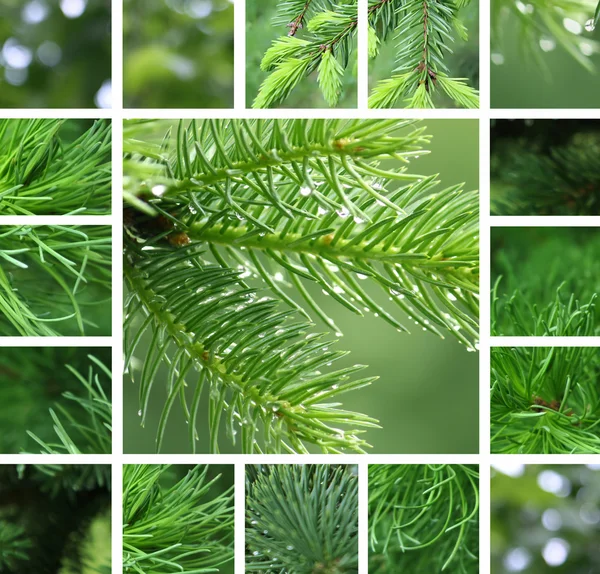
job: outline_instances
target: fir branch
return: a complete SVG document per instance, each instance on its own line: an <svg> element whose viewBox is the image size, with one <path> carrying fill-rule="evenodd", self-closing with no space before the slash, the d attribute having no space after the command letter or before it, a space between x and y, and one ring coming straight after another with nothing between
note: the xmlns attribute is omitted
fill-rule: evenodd
<svg viewBox="0 0 600 574"><path fill-rule="evenodd" d="M48 443L29 431L26 432L42 449L41 453L54 454L110 454L112 450L111 434L112 430L112 408L109 398L105 391L105 387L110 393L111 370L95 357L90 355L88 360L100 370L99 375L90 364L87 379L67 364L66 369L79 381L85 391L86 396L79 396L70 392L62 393L66 403L56 405L58 413L50 408L50 413L53 423L53 428L60 442L54 443ZM67 400L74 406L67 406Z"/></svg>
<svg viewBox="0 0 600 574"><path fill-rule="evenodd" d="M217 452L219 427L224 426L233 441L240 426L242 452L307 452L311 444L325 452L363 451L368 444L357 433L377 421L325 401L372 383L374 377L353 379L361 365L331 371L328 365L346 354L331 350L327 336L311 332L313 315L339 334L339 330L306 287L314 283L346 309L358 315L371 311L402 332L408 331L399 314L438 336L448 331L471 350L476 346L478 298L478 194L461 191L460 185L438 193L435 178L413 174L405 166L427 140L410 122L319 120L205 121L179 125L176 135L142 140L150 124L130 123L125 129L126 198L132 206L126 209L125 276L130 295L126 303L125 344L127 370L140 389L140 415L144 423L161 364L167 371L167 396L158 431L158 449L172 408L179 401L190 430L190 444L195 448L198 414L203 394L208 391L211 450ZM382 304L367 285L377 286L391 305ZM262 296L258 282L272 294ZM185 393L187 385L193 388L193 397Z"/></svg>
<svg viewBox="0 0 600 574"><path fill-rule="evenodd" d="M491 450L496 453L541 454L598 454L600 450L600 399L598 395L597 381L600 374L600 356L597 349L588 347L548 348L526 348L514 349L492 348L491 355Z"/></svg>
<svg viewBox="0 0 600 574"><path fill-rule="evenodd" d="M78 226L5 226L0 229L0 335L45 336L106 334L95 321L100 320L106 323L105 310L110 308L111 276L111 247L110 226Z"/></svg>
<svg viewBox="0 0 600 574"><path fill-rule="evenodd" d="M246 533L246 572L272 573L285 571L301 573L346 574L358 572L358 480L349 467L324 465L274 465L248 469L247 486Z"/></svg>
<svg viewBox="0 0 600 574"><path fill-rule="evenodd" d="M263 81L252 108L269 108L282 103L302 80L318 69L320 86L326 101L332 107L336 106L341 95L343 87L343 78L355 41L358 18L357 0L341 0L336 3L320 0L292 0L281 4L275 23L279 24L287 20L289 29L288 36L277 39L267 51L261 63L261 69L272 73ZM306 25L307 32L300 38L295 35L302 29L308 16L310 16Z"/></svg>
<svg viewBox="0 0 600 574"><path fill-rule="evenodd" d="M462 465L369 465L369 531L371 551L370 558L370 571L384 573L392 568L408 572L439 572L446 571L472 573L478 572L478 541L479 477L476 467Z"/></svg>
<svg viewBox="0 0 600 574"><path fill-rule="evenodd" d="M77 214L96 215L109 214L111 205L111 126L108 120L96 120L92 126L72 141L67 140L65 132L75 127L72 120L44 119L18 120L4 118L0 123L0 215L42 215L46 214L69 215Z"/></svg>
<svg viewBox="0 0 600 574"><path fill-rule="evenodd" d="M23 568L28 559L28 554L32 544L31 540L27 538L25 530L21 527L4 520L0 520L0 571L5 571L12 572Z"/></svg>
<svg viewBox="0 0 600 574"><path fill-rule="evenodd" d="M233 561L233 486L221 494L215 495L213 491L219 478L208 479L209 466L196 466L183 478L168 488L164 483L164 479L169 470L168 465L125 465L123 475L123 572L154 572L192 574L200 572L220 572L220 566Z"/></svg>
<svg viewBox="0 0 600 574"><path fill-rule="evenodd" d="M478 107L479 99L477 91L467 85L465 79L450 77L448 68L443 60L444 53L452 52L447 44L453 40L452 29L460 30L464 40L464 30L457 17L458 7L455 3L442 0L411 0L404 2L397 0L371 0L369 11L369 21L372 32L382 43L394 30L398 43L397 66L392 77L379 82L373 90L369 100L369 108L392 108L400 99L405 99L406 107L413 108L435 108L433 97L437 87L441 88L448 97L462 107L473 108ZM376 55L378 50L371 48L371 54Z"/></svg>

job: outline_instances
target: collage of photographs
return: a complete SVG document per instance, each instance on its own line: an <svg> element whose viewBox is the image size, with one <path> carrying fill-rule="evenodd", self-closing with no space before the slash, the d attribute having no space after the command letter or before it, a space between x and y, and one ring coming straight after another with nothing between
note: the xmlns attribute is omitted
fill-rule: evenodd
<svg viewBox="0 0 600 574"><path fill-rule="evenodd" d="M0 0L0 574L600 574L600 249L600 2L594 0L200 0Z"/></svg>

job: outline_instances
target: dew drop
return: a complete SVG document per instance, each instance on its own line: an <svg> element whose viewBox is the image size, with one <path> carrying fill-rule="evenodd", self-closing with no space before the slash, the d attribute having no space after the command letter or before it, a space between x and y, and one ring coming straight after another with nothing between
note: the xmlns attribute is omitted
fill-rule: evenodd
<svg viewBox="0 0 600 574"><path fill-rule="evenodd" d="M300 195L306 197L312 194L312 190L310 187L304 186L300 188Z"/></svg>
<svg viewBox="0 0 600 574"><path fill-rule="evenodd" d="M141 418L142 414L142 411L141 409L137 411L139 412L137 413L139 417L140 416Z"/></svg>
<svg viewBox="0 0 600 574"><path fill-rule="evenodd" d="M593 19L588 19L585 24L584 26L586 31L589 32L591 32L595 30L595 24Z"/></svg>

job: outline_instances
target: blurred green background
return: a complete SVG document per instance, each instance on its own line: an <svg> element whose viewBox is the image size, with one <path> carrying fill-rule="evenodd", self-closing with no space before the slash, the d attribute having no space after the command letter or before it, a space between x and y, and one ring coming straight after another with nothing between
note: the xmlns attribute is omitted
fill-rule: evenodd
<svg viewBox="0 0 600 574"><path fill-rule="evenodd" d="M459 12L459 16L466 27L468 32L468 41L464 42L454 33L454 42L449 44L453 53L445 53L443 61L449 68L451 77L467 78L469 86L479 89L479 2L471 2ZM379 81L390 78L397 66L396 57L398 50L398 35L390 35L385 41L380 44L378 57L369 60L369 89L372 90ZM434 100L437 107L455 107L455 103L441 90L437 90ZM395 108L405 108L405 103L402 99L396 102Z"/></svg>
<svg viewBox="0 0 600 574"><path fill-rule="evenodd" d="M124 0L123 24L124 28L124 106L130 108L233 108L233 0Z"/></svg>
<svg viewBox="0 0 600 574"><path fill-rule="evenodd" d="M369 388L344 395L343 400L345 408L366 413L380 420L383 430L369 430L366 436L374 448L369 452L378 453L473 453L478 451L478 354L469 353L451 335L442 340L417 328L410 334L401 334L388 324L368 313L362 318L357 318L317 290L310 293L345 333L337 348L351 351L351 355L339 363L340 368L358 363L369 365L362 376L380 375L380 379ZM478 155L478 122L474 120L427 120L422 123L433 137L429 153L410 163L413 171L427 175L439 173L444 187L465 181L467 189L477 189L479 180ZM138 387L126 376L124 380L124 451L130 453L154 453L156 430L166 394L160 375L155 383L157 393L151 393L146 428L141 428L138 413ZM188 427L178 414L181 407L177 401L173 408L164 438L163 453L189 452ZM208 452L206 399L199 410L199 431L198 452ZM220 442L223 452L237 452L223 430ZM380 289L373 287L371 292L380 298Z"/></svg>
<svg viewBox="0 0 600 574"><path fill-rule="evenodd" d="M550 51L539 54L544 64L545 71L528 51L528 46L519 31L516 15L511 15L503 26L502 49L498 51L492 48L492 61L490 70L491 92L491 108L597 108L599 104L600 84L600 56L597 52L590 58L597 68L596 73L591 73L580 64L561 46L557 46ZM600 41L600 26L593 32L582 31L581 39ZM532 49L541 50L536 44ZM552 42L550 38L543 39Z"/></svg>
<svg viewBox="0 0 600 574"><path fill-rule="evenodd" d="M265 53L273 41L288 34L288 29L275 26L271 21L277 12L279 0L246 0L246 106L251 108L260 86L269 73L260 70L260 63ZM278 107L291 108L329 108L317 84L317 73L316 71L307 78L303 79L286 100ZM349 63L344 75L342 94L338 103L337 108L357 108L356 48L351 53ZM302 38L301 31L297 37Z"/></svg>
<svg viewBox="0 0 600 574"><path fill-rule="evenodd" d="M493 574L505 574L519 572L535 574L593 574L600 571L600 465L525 465L513 462L493 465L491 483L491 557Z"/></svg>
<svg viewBox="0 0 600 574"><path fill-rule="evenodd" d="M111 108L111 0L3 0L0 4L0 108Z"/></svg>

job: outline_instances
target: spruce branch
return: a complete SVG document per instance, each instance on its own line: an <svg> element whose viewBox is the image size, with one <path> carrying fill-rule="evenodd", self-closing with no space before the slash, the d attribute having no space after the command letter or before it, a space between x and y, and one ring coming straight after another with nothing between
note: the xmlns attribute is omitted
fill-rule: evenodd
<svg viewBox="0 0 600 574"><path fill-rule="evenodd" d="M466 79L449 77L450 72L443 60L444 55L451 52L448 44L454 40L452 31L457 31L464 41L467 33L458 18L458 6L454 1L439 0L410 0L406 2L398 0L370 0L369 8L370 40L370 55L375 58L378 53L378 45L394 33L398 43L397 66L392 77L381 81L375 86L369 99L369 108L390 108L402 99L408 108L435 108L434 97L435 90L440 89L459 106L469 108L479 107L479 99L477 91L466 84Z"/></svg>
<svg viewBox="0 0 600 574"><path fill-rule="evenodd" d="M597 349L588 347L546 348L527 348L492 348L491 355L491 447L494 453L561 454L596 454L600 452L600 400L598 394L597 381L600 374L600 356Z"/></svg>
<svg viewBox="0 0 600 574"><path fill-rule="evenodd" d="M247 484L246 533L246 572L272 573L286 571L306 574L318 572L325 574L358 573L358 481L351 468L346 466L318 465L273 465L248 468Z"/></svg>
<svg viewBox="0 0 600 574"><path fill-rule="evenodd" d="M84 396L74 394L70 392L62 393L66 403L56 405L56 411L51 408L50 413L53 423L53 427L58 439L58 443L49 443L41 439L35 434L29 431L26 432L42 449L41 453L54 454L110 454L112 450L112 406L105 389L110 390L110 382L112 378L110 369L95 357L89 354L90 365L86 378L67 364L66 369L79 381L85 392ZM99 371L94 371L95 366Z"/></svg>
<svg viewBox="0 0 600 574"><path fill-rule="evenodd" d="M32 545L31 541L27 537L24 529L20 526L16 525L4 520L0 520L0 571L6 571L11 572L16 571L26 563L28 559L28 552Z"/></svg>
<svg viewBox="0 0 600 574"><path fill-rule="evenodd" d="M45 336L106 334L96 321L101 320L105 322L104 311L110 307L111 279L111 247L110 226L5 226L0 228L0 335Z"/></svg>
<svg viewBox="0 0 600 574"><path fill-rule="evenodd" d="M441 572L446 571L470 573L478 572L479 474L475 467L463 465L369 465L369 533L371 550L370 559L370 571L383 573L395 569L408 572Z"/></svg>
<svg viewBox="0 0 600 574"><path fill-rule="evenodd" d="M294 0L281 4L274 22L277 26L286 21L289 29L288 35L275 40L265 54L261 64L261 70L272 73L263 81L252 108L269 108L282 103L303 79L318 69L318 82L324 97L330 107L336 107L343 90L343 79L355 42L358 17L358 7L357 0L341 0L335 3L327 0L300 1ZM298 34L306 27L307 32Z"/></svg>
<svg viewBox="0 0 600 574"><path fill-rule="evenodd" d="M209 466L196 466L183 478L170 487L165 484L165 478L169 472L169 465L125 465L123 475L123 572L149 573L154 572L192 574L200 572L219 572L221 566L233 560L233 486L219 495L213 492L220 477L208 479Z"/></svg>
<svg viewBox="0 0 600 574"><path fill-rule="evenodd" d="M66 132L77 128L73 120L43 119L26 120L4 119L0 121L0 215L42 215L46 214L67 215L79 214L94 215L110 214L111 204L111 126L108 120L96 120L93 125L72 140L68 139Z"/></svg>
<svg viewBox="0 0 600 574"><path fill-rule="evenodd" d="M478 196L457 186L438 192L436 178L411 173L406 166L428 140L410 121L274 120L207 120L180 124L175 133L161 132L146 122L129 124L125 129L126 232L124 270L130 296L126 302L125 345L127 370L140 389L140 414L143 424L161 364L167 369L167 397L158 431L158 449L173 405L179 401L190 428L190 443L195 450L197 415L205 390L209 395L211 450L218 450L218 430L223 425L234 440L240 426L243 452L307 452L310 444L325 452L363 451L367 444L358 434L362 427L374 427L376 421L325 401L372 383L375 377L353 378L362 367L327 368L346 353L331 350L329 337L312 331L313 316L340 336L339 329L310 293L312 283L355 315L370 311L402 332L409 331L399 315L440 336L449 332L473 351L476 346L478 298ZM372 293L369 285L379 288L382 298ZM188 386L193 388L193 398L185 393ZM149 343L139 344L145 333Z"/></svg>

